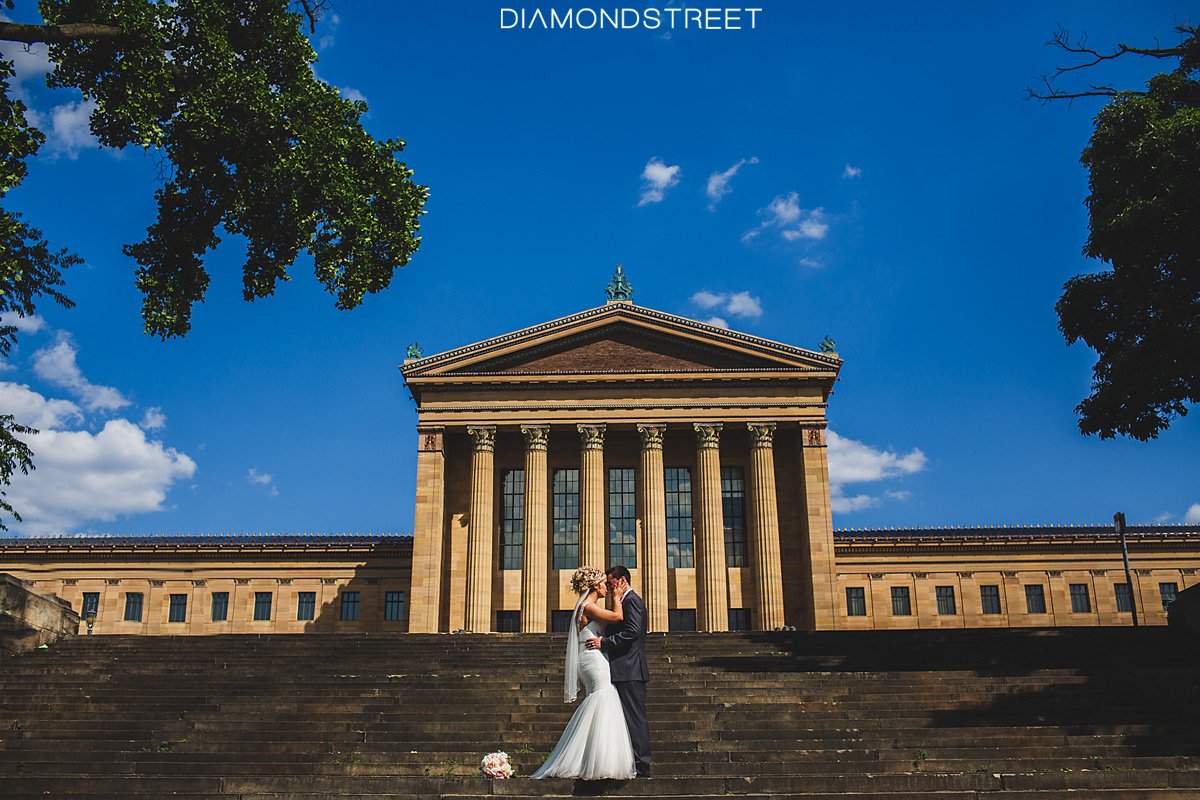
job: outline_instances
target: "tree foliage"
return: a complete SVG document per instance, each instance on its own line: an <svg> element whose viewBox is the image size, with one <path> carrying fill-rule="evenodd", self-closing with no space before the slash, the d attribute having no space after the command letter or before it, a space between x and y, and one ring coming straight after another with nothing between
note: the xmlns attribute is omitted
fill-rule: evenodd
<svg viewBox="0 0 1200 800"><path fill-rule="evenodd" d="M1144 91L1119 91L1110 86L1091 84L1081 91L1059 90L1048 80L1049 93L1030 93L1042 99L1064 99L1101 94L1112 98L1096 117L1095 130L1080 159L1089 171L1089 234L1083 253L1108 265L1103 271L1070 278L1056 307L1061 331L1069 344L1080 340L1098 353L1091 392L1077 407L1080 431L1106 438L1122 435L1141 440L1153 439L1200 400L1200 27L1180 26L1181 44L1168 48L1134 48L1122 45L1107 55L1082 44L1071 45L1062 33L1052 43L1088 58L1084 63L1059 70L1056 76L1122 56L1135 55L1179 60L1176 69L1151 77Z"/></svg>

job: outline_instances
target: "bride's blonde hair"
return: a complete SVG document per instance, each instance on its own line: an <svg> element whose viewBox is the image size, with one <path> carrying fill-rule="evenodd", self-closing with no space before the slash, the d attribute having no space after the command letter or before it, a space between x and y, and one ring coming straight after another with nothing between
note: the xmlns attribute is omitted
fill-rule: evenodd
<svg viewBox="0 0 1200 800"><path fill-rule="evenodd" d="M582 594L590 591L605 580L605 573L597 568L590 566L583 566L576 570L572 576L570 581L570 585L573 591L578 594Z"/></svg>

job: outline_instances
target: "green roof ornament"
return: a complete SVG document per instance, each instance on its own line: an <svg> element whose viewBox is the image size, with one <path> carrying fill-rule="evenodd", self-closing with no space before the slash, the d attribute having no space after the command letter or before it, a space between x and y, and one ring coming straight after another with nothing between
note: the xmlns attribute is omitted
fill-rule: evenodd
<svg viewBox="0 0 1200 800"><path fill-rule="evenodd" d="M406 352L406 359L419 359L423 357L419 343L415 342L408 345Z"/></svg>
<svg viewBox="0 0 1200 800"><path fill-rule="evenodd" d="M820 352L828 354L837 354L837 346L835 341L827 335L826 335L819 344Z"/></svg>
<svg viewBox="0 0 1200 800"><path fill-rule="evenodd" d="M633 289L625 275L621 264L617 264L612 278L605 290L608 297L607 304L618 303L632 303Z"/></svg>

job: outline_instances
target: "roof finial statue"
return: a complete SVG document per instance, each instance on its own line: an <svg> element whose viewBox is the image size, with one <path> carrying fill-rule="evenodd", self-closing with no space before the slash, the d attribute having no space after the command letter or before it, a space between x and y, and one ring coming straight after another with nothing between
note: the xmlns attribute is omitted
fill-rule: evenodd
<svg viewBox="0 0 1200 800"><path fill-rule="evenodd" d="M605 290L608 297L607 304L616 303L632 303L633 289L625 275L621 264L617 264L612 278Z"/></svg>
<svg viewBox="0 0 1200 800"><path fill-rule="evenodd" d="M822 353L831 354L837 354L837 349L836 342L826 334L820 343L819 348Z"/></svg>
<svg viewBox="0 0 1200 800"><path fill-rule="evenodd" d="M419 359L423 357L419 343L415 342L408 345L406 352L406 359Z"/></svg>

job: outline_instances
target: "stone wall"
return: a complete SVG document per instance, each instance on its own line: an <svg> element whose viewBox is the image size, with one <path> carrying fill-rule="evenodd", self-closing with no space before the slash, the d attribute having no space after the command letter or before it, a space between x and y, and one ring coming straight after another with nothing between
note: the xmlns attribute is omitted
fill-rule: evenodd
<svg viewBox="0 0 1200 800"><path fill-rule="evenodd" d="M0 650L13 653L26 651L44 644L49 644L63 637L77 635L81 618L67 602L55 596L46 596L35 593L20 580L6 573L0 573Z"/></svg>

